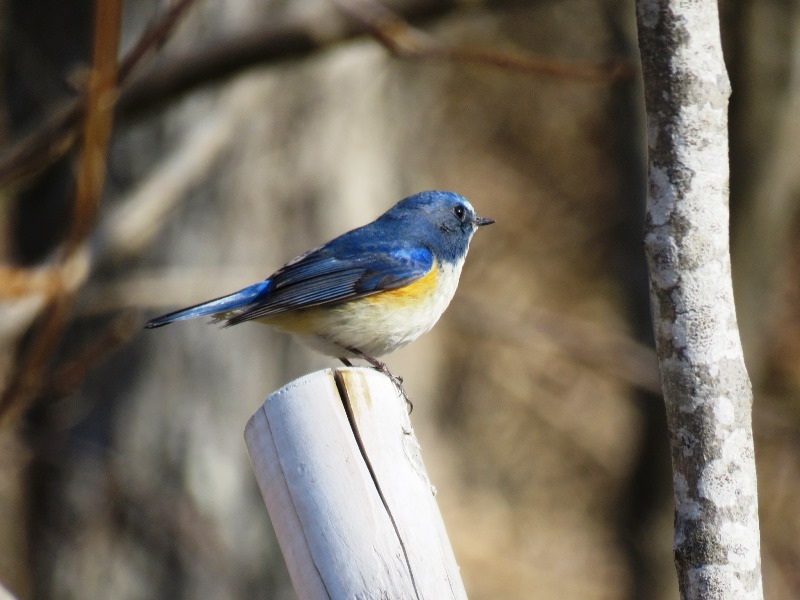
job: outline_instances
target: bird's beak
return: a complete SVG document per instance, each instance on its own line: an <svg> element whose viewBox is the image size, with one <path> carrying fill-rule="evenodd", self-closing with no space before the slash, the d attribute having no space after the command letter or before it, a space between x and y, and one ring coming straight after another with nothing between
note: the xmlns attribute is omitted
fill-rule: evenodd
<svg viewBox="0 0 800 600"><path fill-rule="evenodd" d="M475 225L479 227L485 226L488 225L495 223L495 220L494 220L490 218L480 217L476 217L474 221Z"/></svg>

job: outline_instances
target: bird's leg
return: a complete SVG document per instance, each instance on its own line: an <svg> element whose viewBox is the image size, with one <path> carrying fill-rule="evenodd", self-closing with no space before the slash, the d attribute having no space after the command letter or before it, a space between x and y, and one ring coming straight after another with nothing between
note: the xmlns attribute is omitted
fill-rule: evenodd
<svg viewBox="0 0 800 600"><path fill-rule="evenodd" d="M367 354L354 347L345 347L345 349L360 358L370 363L374 368L388 377L393 383L404 399L408 407L409 415L413 410L413 405L403 387L403 378L395 375L391 372L386 364L375 357Z"/></svg>
<svg viewBox="0 0 800 600"><path fill-rule="evenodd" d="M390 378L391 380L397 384L402 385L403 379L391 373L391 372L386 364L378 359L359 350L353 347L347 347L346 349L360 358L368 362L376 369Z"/></svg>
<svg viewBox="0 0 800 600"><path fill-rule="evenodd" d="M344 365L348 367L352 367L353 366L352 364L347 358L343 357L338 357L338 358Z"/></svg>

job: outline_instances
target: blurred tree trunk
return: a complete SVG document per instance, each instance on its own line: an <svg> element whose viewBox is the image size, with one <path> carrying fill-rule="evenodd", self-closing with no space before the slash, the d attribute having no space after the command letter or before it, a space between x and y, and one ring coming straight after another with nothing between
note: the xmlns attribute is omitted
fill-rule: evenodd
<svg viewBox="0 0 800 600"><path fill-rule="evenodd" d="M780 291L781 282L791 276L791 235L800 196L800 171L795 167L800 153L800 62L797 58L800 39L800 4L797 0L754 2L728 0L721 4L724 48L734 91L730 108L732 241L734 287L740 318L740 328L750 375L756 387L763 382L774 346L770 332L776 328L775 317L784 311L789 297Z"/></svg>
<svg viewBox="0 0 800 600"><path fill-rule="evenodd" d="M674 554L682 598L762 598L756 480L751 419L752 393L744 363L733 300L728 233L727 103L730 91L722 55L716 3L639 0L636 8L644 77L648 128L649 170L646 249L650 272L653 320L672 449L675 514Z"/></svg>

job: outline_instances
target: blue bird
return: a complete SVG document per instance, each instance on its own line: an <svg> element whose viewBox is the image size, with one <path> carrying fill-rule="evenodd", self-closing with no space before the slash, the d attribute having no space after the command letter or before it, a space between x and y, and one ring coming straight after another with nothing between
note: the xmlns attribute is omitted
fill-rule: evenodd
<svg viewBox="0 0 800 600"><path fill-rule="evenodd" d="M148 321L146 328L157 328L176 321L205 316L229 326L255 320L297 335L312 347L349 365L349 358L360 357L399 382L377 357L403 347L433 327L449 304L455 292L471 239L477 228L494 223L492 219L477 216L469 202L460 195L446 191L425 191L403 199L373 222L348 232L291 260L267 279L225 296L173 312Z"/></svg>

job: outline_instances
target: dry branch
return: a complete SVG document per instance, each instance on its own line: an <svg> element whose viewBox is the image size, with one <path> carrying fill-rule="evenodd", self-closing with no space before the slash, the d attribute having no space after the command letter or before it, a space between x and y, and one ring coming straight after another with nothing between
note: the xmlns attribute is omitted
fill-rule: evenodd
<svg viewBox="0 0 800 600"><path fill-rule="evenodd" d="M70 263L73 256L82 254L80 249L93 227L103 183L106 151L112 125L114 97L117 83L117 59L122 9L122 0L104 0L96 3L93 40L92 68L90 74L84 114L81 157L78 168L73 215L68 237L60 257L55 286L42 313L42 318L13 378L0 399L0 423L6 423L22 411L41 388L45 373L60 341L74 297L75 288L69 288L62 284L61 269Z"/></svg>
<svg viewBox="0 0 800 600"><path fill-rule="evenodd" d="M96 4L92 67L89 73L86 92L85 117L83 124L81 153L77 173L75 199L69 233L64 250L67 256L88 236L94 226L105 174L105 157L111 131L117 84L117 59L122 12L122 1L100 2Z"/></svg>
<svg viewBox="0 0 800 600"><path fill-rule="evenodd" d="M382 4L373 0L334 0L335 4L345 13L363 25L371 35L395 55L402 58L443 60L449 62L489 66L518 71L531 75L569 78L580 80L609 82L633 77L635 71L631 65L623 61L613 61L607 64L583 64L559 60L523 52L488 48L445 45L410 25L405 19Z"/></svg>
<svg viewBox="0 0 800 600"><path fill-rule="evenodd" d="M82 95L65 103L61 108L53 112L39 128L19 141L0 156L0 188L35 175L71 150L80 138L82 125L90 99L92 75L90 73L90 84ZM116 67L116 52L112 55L115 72L115 87L126 81L147 55L164 42L187 10L195 0L180 0L151 27L144 32L139 40ZM113 27L108 18L99 14L102 9L99 5L96 19L102 19L108 28L100 31L95 30L95 43L110 44L105 38L111 32L119 32L119 26ZM92 68L96 78L98 64L94 64ZM117 98L107 98L112 104ZM119 42L114 42L115 49Z"/></svg>
<svg viewBox="0 0 800 600"><path fill-rule="evenodd" d="M635 71L628 63L613 60L607 64L579 64L520 52L504 51L488 48L454 47L436 42L409 24L407 19L433 17L459 7L461 3L454 0L404 0L395 13L376 3L338 2L352 18L337 24L330 14L316 20L308 17L278 17L249 31L237 33L207 46L199 46L186 53L171 57L146 72L133 73L144 57L167 38L182 15L194 0L181 0L152 27L145 32L140 40L121 62L119 69L119 98L115 107L120 115L134 113L165 102L197 86L212 83L254 65L304 56L322 48L360 35L371 34L397 56L418 59L433 59L514 70L533 75L560 77L591 81L613 81L630 77ZM78 98L64 106L50 117L38 130L16 144L0 158L0 188L37 173L70 150L79 138L78 126L82 114L82 99Z"/></svg>

